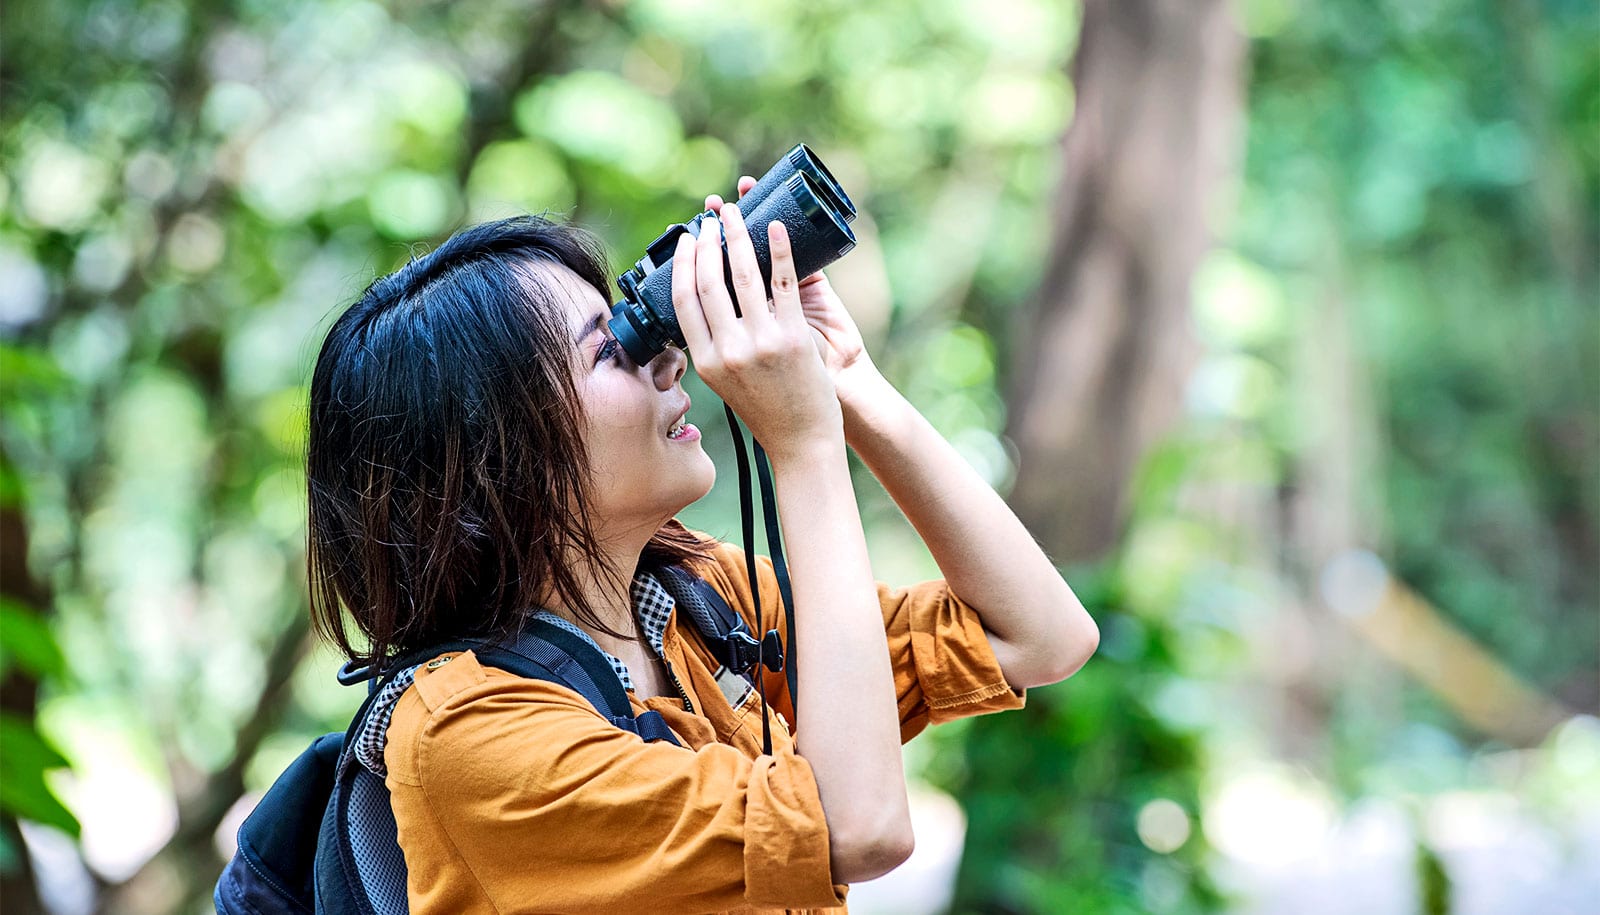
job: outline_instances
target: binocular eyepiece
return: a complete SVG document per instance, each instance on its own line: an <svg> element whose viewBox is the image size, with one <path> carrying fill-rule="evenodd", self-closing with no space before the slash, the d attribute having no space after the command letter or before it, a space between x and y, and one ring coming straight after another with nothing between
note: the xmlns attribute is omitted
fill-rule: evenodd
<svg viewBox="0 0 1600 915"><path fill-rule="evenodd" d="M766 228L771 221L783 221L790 238L797 277L804 278L836 261L855 246L856 239L849 225L857 213L853 203L821 160L805 144L798 144L780 159L738 202L751 235L764 287L770 297L771 267ZM704 220L718 216L709 210L684 223L670 226L648 246L643 257L617 279L623 299L614 305L608 327L634 363L644 365L670 345L686 347L672 301L672 258L680 235L687 233L697 238ZM730 276L725 241L723 254L725 278Z"/></svg>

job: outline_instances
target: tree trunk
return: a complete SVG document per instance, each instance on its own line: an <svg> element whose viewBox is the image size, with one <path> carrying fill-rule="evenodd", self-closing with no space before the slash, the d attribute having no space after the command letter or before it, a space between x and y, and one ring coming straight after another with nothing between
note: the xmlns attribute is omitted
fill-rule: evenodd
<svg viewBox="0 0 1600 915"><path fill-rule="evenodd" d="M1196 348L1189 315L1191 277L1210 240L1207 221L1212 194L1233 169L1242 102L1244 40L1234 25L1227 0L1087 0L1073 70L1077 112L1063 142L1064 165L1049 260L1032 315L1014 349L1009 435L1019 448L1019 468L1011 503L1048 551L1061 562L1093 559L1115 545L1123 525L1128 482L1143 453L1176 420Z"/></svg>

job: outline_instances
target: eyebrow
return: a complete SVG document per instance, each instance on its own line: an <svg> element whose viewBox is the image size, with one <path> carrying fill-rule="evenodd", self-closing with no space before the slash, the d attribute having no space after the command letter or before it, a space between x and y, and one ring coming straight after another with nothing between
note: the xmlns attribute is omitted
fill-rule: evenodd
<svg viewBox="0 0 1600 915"><path fill-rule="evenodd" d="M579 329L574 338L574 343L580 343L606 323L610 315L606 313L600 313L590 317L586 323Z"/></svg>

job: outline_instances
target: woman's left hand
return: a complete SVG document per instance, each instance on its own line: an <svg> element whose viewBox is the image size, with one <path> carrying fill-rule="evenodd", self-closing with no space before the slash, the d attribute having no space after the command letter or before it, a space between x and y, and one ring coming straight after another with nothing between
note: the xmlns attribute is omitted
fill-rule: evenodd
<svg viewBox="0 0 1600 915"><path fill-rule="evenodd" d="M877 378L878 372L867 352L862 335L856 323L824 274L820 271L802 279L799 284L799 294L803 314L811 328L819 352L833 380L841 402L848 402L853 394ZM741 197L755 185L757 179L743 175L736 186ZM706 197L706 208L719 212L723 201L717 194Z"/></svg>

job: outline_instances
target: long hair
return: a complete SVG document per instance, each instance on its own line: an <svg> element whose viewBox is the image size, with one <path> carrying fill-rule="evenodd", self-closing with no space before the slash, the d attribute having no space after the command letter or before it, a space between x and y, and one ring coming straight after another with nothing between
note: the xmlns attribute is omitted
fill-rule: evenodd
<svg viewBox="0 0 1600 915"><path fill-rule="evenodd" d="M331 326L317 359L310 390L307 472L309 511L307 559L313 629L357 662L382 664L397 654L462 636L509 638L545 596L556 595L580 620L617 637L585 599L582 581L595 575L621 582L622 571L608 566L589 522L589 476L564 293L555 287L550 271L565 267L610 300L605 257L598 239L579 229L525 215L471 227L369 287ZM707 546L674 521L657 531L641 557L641 569L706 557ZM364 646L353 641L349 623L364 637Z"/></svg>

